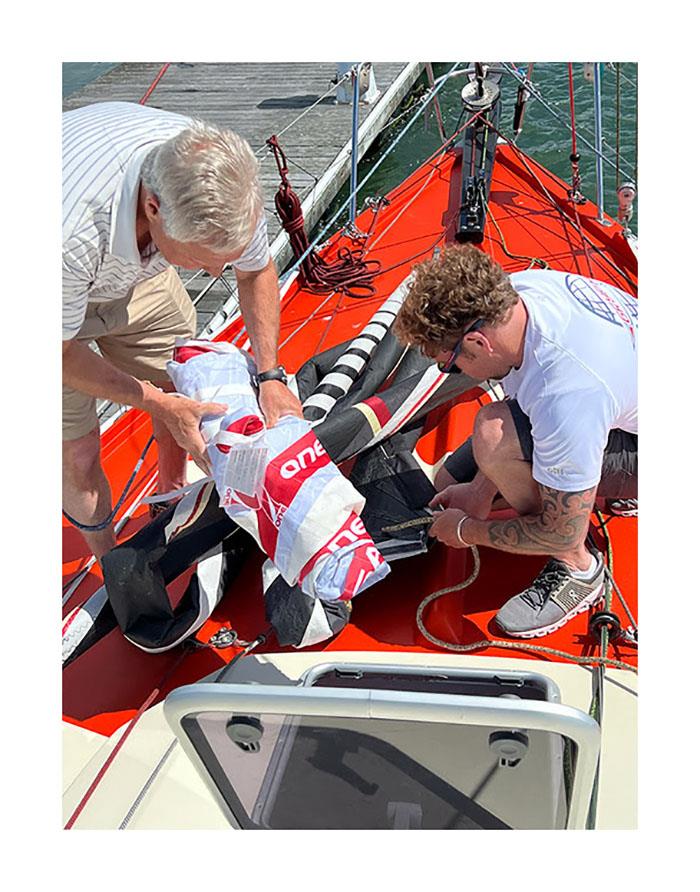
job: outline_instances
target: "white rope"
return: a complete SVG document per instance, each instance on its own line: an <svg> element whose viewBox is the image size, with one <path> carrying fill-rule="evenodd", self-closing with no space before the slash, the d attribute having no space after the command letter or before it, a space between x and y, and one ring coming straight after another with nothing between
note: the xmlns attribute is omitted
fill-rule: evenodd
<svg viewBox="0 0 700 892"><path fill-rule="evenodd" d="M174 750L177 743L177 737L170 744L168 748L154 769L129 809L118 829L121 830L126 829L136 811L150 788L166 762Z"/></svg>
<svg viewBox="0 0 700 892"><path fill-rule="evenodd" d="M284 341L279 344L279 349L286 345L298 332L302 330L304 326L308 324L333 296L337 295L338 292L332 291L322 303L315 308L311 315L302 322Z"/></svg>

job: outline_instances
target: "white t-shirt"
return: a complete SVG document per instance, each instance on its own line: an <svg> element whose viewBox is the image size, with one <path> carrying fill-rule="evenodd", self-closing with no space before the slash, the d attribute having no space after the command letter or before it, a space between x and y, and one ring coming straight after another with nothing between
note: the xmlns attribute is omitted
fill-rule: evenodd
<svg viewBox="0 0 700 892"><path fill-rule="evenodd" d="M136 211L142 162L150 150L190 126L191 120L181 115L131 103L110 102L90 105L63 114L63 340L74 337L82 325L88 303L124 298L134 285L163 271L169 264L151 243L141 255L136 242ZM240 258L232 263L235 268L245 271L263 270L270 258L266 220L263 212L250 243Z"/></svg>
<svg viewBox="0 0 700 892"><path fill-rule="evenodd" d="M516 399L531 421L533 442L533 476L537 482L561 491L574 492L594 487L600 480L602 458L610 430L617 429L637 433L637 300L628 294L610 285L575 274L538 270L511 274L510 281L522 299L528 312L523 361L520 367L511 371L502 382L507 395Z"/></svg>

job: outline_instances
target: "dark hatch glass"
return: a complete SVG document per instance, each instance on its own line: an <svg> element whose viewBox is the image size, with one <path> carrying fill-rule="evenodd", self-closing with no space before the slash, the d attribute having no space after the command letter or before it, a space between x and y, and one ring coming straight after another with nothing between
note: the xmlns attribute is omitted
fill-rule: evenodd
<svg viewBox="0 0 700 892"><path fill-rule="evenodd" d="M242 826L254 829L563 829L567 815L567 767L574 745L554 732L398 720L266 715L228 715L222 712L203 712L185 717L183 726L232 812Z"/></svg>

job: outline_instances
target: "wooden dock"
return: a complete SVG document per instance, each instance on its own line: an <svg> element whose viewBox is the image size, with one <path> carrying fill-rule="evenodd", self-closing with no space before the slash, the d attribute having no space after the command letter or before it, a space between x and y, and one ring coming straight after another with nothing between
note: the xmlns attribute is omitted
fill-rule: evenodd
<svg viewBox="0 0 700 892"><path fill-rule="evenodd" d="M200 118L236 131L248 140L260 161L272 252L280 272L292 259L286 235L281 229L274 208L274 195L279 184L279 173L264 141L276 133L288 159L290 182L302 201L308 233L349 177L352 105L335 103L332 81L336 74L336 63L283 63L171 63L147 101L148 105ZM375 63L374 74L381 96L373 105L360 105L359 152L361 158L418 78L424 63ZM140 101L158 74L162 63L123 63L63 100L63 111L101 101ZM206 273L180 272L197 305L199 330L208 333L218 327L215 313L234 291L235 279L229 272L213 283Z"/></svg>

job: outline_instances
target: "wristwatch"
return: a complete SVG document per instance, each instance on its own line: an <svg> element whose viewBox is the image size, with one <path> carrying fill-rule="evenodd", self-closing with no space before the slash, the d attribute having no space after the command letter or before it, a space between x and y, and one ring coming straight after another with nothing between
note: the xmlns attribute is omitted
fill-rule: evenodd
<svg viewBox="0 0 700 892"><path fill-rule="evenodd" d="M285 368L282 366L278 366L278 367L253 375L253 383L257 388L263 382L271 380L278 380L286 385L288 383L288 379Z"/></svg>

